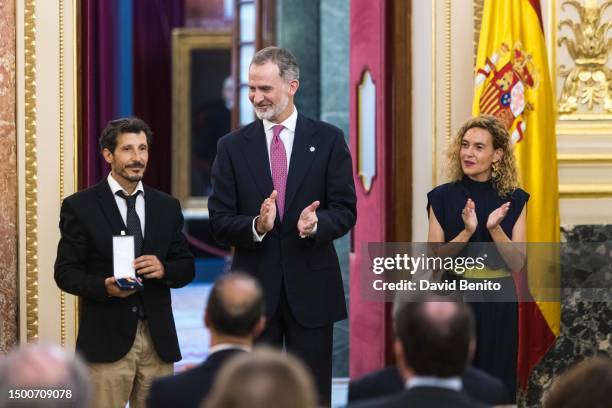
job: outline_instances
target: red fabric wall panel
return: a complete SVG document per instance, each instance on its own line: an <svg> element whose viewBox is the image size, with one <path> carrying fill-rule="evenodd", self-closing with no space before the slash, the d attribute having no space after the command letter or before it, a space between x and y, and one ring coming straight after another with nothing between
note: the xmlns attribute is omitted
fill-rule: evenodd
<svg viewBox="0 0 612 408"><path fill-rule="evenodd" d="M386 99L390 96L387 91L388 87L386 36L386 14L387 1L351 0L350 16L350 140L354 163L358 213L357 223L353 231L353 251L350 258L350 331L350 377L354 378L386 365L387 329L386 307L384 303L365 300L362 295L361 281L363 256L366 252L368 242L384 242L387 235L386 211L388 191L386 185L387 170L385 162L389 117ZM364 74L368 70L376 87L376 172L370 191L366 191L359 177L358 110L358 90Z"/></svg>

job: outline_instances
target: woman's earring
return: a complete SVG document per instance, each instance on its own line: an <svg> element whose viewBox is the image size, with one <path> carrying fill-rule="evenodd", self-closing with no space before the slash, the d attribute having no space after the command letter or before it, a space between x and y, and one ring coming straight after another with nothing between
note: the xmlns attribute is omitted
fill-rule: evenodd
<svg viewBox="0 0 612 408"><path fill-rule="evenodd" d="M492 177L495 181L496 180L500 177L499 168L499 163L498 161L492 163Z"/></svg>

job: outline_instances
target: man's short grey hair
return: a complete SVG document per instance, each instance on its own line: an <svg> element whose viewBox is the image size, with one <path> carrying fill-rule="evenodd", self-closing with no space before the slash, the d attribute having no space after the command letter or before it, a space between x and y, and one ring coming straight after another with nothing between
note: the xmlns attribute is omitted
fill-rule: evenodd
<svg viewBox="0 0 612 408"><path fill-rule="evenodd" d="M14 350L0 360L0 407L23 407L23 400L10 398L9 391L18 389L31 390L39 389L53 391L57 391L55 396L28 400L27 407L40 408L53 408L58 407L85 408L91 405L91 389L87 367L80 358L56 345L44 344L29 344ZM63 390L63 394L59 394Z"/></svg>
<svg viewBox="0 0 612 408"><path fill-rule="evenodd" d="M299 67L296 58L291 52L286 49L278 47L271 46L262 49L255 54L250 64L262 65L269 61L274 63L278 66L280 77L287 81L299 80Z"/></svg>

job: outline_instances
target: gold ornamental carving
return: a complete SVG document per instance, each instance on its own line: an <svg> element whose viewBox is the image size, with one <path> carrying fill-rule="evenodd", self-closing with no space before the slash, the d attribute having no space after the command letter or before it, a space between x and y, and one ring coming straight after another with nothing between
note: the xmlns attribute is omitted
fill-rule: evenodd
<svg viewBox="0 0 612 408"><path fill-rule="evenodd" d="M60 204L65 196L65 184L64 180L65 176L65 109L65 83L64 79L65 73L65 41L64 0L59 0L59 57L58 61L59 65L59 153L59 167L60 181L59 186ZM66 293L60 290L60 344L63 348L66 344Z"/></svg>
<svg viewBox="0 0 612 408"><path fill-rule="evenodd" d="M573 39L566 36L560 37L557 43L559 47L565 46L575 66L569 69L564 65L559 65L559 73L561 77L565 78L558 104L559 113L567 114L576 112L581 104L589 111L593 111L595 106L599 106L607 113L612 113L612 71L606 66L612 47L612 40L607 34L612 25L609 21L601 22L601 18L606 8L612 4L612 0L606 1L599 7L596 0L585 0L584 5L575 0L567 0L562 3L561 8L564 12L567 5L575 8L579 15L580 21L578 22L567 19L560 21L557 26L560 31L564 27L570 28L573 34Z"/></svg>
<svg viewBox="0 0 612 408"><path fill-rule="evenodd" d="M36 108L36 48L35 44L36 32L36 0L26 0L24 10L24 36L25 96L25 171L26 175L25 188L25 206L26 218L25 222L26 248L26 341L31 342L38 340L38 228L37 155L36 147L37 143L36 124L37 119Z"/></svg>

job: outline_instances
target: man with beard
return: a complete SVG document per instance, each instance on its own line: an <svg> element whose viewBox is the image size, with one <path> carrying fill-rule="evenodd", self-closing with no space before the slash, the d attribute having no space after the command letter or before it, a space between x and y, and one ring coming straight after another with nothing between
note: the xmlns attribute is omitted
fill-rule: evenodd
<svg viewBox="0 0 612 408"><path fill-rule="evenodd" d="M141 180L146 169L152 133L146 122L136 118L111 120L102 133L99 142L102 155L111 168L110 174L97 185L69 196L62 203L59 226L61 234L55 266L55 281L62 290L81 297L81 311L76 348L85 358L88 364L94 389L94 399L96 407L112 407L125 406L129 399L130 407L144 407L149 385L153 378L173 373L173 363L181 359L171 307L170 289L184 286L194 278L194 261L182 233L183 217L178 200L142 184ZM134 267L142 285L141 291L123 289L118 286L113 273L113 236L130 235L134 238Z"/></svg>
<svg viewBox="0 0 612 408"><path fill-rule="evenodd" d="M298 112L292 101L299 87L299 68L294 56L288 50L269 46L255 54L249 68L249 97L259 119L244 127L225 136L220 140L212 172L213 193L208 202L212 230L217 240L235 247L232 268L247 271L259 279L264 289L268 325L258 340L287 349L302 358L312 371L318 387L322 404L329 404L331 395L331 359L334 322L347 318L340 268L332 241L347 233L356 221L356 203L351 156L341 130L329 124L308 118Z"/></svg>

